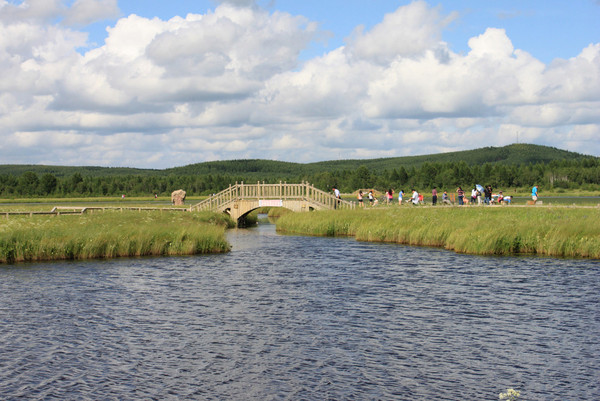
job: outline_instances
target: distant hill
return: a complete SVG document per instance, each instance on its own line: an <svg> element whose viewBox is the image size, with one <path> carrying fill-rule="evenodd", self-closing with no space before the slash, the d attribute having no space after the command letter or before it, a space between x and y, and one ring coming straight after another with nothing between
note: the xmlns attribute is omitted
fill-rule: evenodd
<svg viewBox="0 0 600 401"><path fill-rule="evenodd" d="M76 173L86 176L98 177L113 176L138 175L151 175L162 174L161 170L118 167L83 166L61 166L39 165L0 165L0 174L13 175L21 175L26 172L34 172L39 175L47 174L51 174L57 177L63 177L70 176Z"/></svg>
<svg viewBox="0 0 600 401"><path fill-rule="evenodd" d="M177 174L219 174L268 176L272 174L283 175L295 175L312 174L320 172L330 172L342 170L353 170L363 165L371 170L391 170L402 166L406 168L413 167L419 167L425 163L443 163L464 161L469 165L482 165L486 163L510 165L546 163L556 160L569 160L586 158L591 157L577 153L546 146L527 144L513 144L502 147L487 147L473 150L416 156L368 159L334 160L303 164L268 160L236 160L200 163L164 170L165 172Z"/></svg>
<svg viewBox="0 0 600 401"><path fill-rule="evenodd" d="M546 146L527 144L513 144L502 147L488 147L471 150L426 155L360 160L325 161L311 164L322 168L347 169L365 166L370 169L391 169L401 167L419 167L425 163L446 163L463 161L469 165L482 165L486 163L509 165L548 163L555 160L570 160L590 157L581 154Z"/></svg>
<svg viewBox="0 0 600 401"><path fill-rule="evenodd" d="M214 175L221 174L225 174L235 176L237 175L262 177L273 174L277 175L290 176L299 174L300 172L304 172L307 165L298 163L287 162L257 159L244 159L242 160L216 161L200 163L163 170L163 173L169 174L186 175L206 175L210 174Z"/></svg>
<svg viewBox="0 0 600 401"><path fill-rule="evenodd" d="M425 163L444 163L464 161L469 165L482 165L486 163L509 165L548 163L555 160L573 160L593 157L551 147L528 144L514 144L502 147L488 147L471 150L427 155L371 159L336 160L302 164L269 160L253 159L205 162L161 170L149 169L78 166L10 165L0 165L0 174L11 175L20 175L28 171L34 172L40 175L49 173L61 178L78 173L84 176L99 177L133 175L139 176L192 175L228 175L234 177L239 176L248 179L256 178L257 180L283 176L294 177L323 172L331 172L343 170L353 170L363 165L371 170L391 170L401 167L419 167Z"/></svg>

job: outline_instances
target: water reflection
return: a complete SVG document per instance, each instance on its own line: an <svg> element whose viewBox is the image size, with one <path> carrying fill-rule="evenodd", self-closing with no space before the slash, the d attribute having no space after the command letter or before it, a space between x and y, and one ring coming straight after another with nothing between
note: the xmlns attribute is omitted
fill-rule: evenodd
<svg viewBox="0 0 600 401"><path fill-rule="evenodd" d="M485 258L455 254L444 250L358 242L348 239L278 236L271 225L233 231L228 235L233 247L231 254L198 257L158 258L5 266L0 268L0 398L55 399L403 399L497 399L497 394L509 387L520 389L524 399L599 399L600 347L596 339L600 331L599 266L598 262L531 258Z"/></svg>

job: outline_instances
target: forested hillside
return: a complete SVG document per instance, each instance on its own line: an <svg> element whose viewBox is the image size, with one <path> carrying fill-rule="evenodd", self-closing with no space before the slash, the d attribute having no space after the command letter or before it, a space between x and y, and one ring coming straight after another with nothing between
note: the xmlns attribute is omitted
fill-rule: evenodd
<svg viewBox="0 0 600 401"><path fill-rule="evenodd" d="M413 187L423 191L435 187L442 189L454 190L458 185L468 188L475 184L491 185L495 188L525 188L537 184L547 189L558 188L600 190L600 158L537 145L516 144L498 148L491 147L467 151L418 156L361 160L341 160L304 164L264 160L241 160L209 162L161 170L122 168L16 165L0 165L0 197L38 196L42 197L97 196L147 196L152 194L167 195L176 189L185 189L189 195L205 195L217 192L236 182L260 182L275 183L280 181L295 182L307 181L324 190L336 186L344 192L351 192L359 188L374 188L382 190L389 188L408 190Z"/></svg>

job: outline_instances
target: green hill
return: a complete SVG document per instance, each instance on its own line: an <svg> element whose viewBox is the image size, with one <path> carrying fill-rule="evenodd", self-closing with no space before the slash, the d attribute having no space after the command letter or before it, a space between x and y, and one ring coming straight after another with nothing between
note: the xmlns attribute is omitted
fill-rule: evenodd
<svg viewBox="0 0 600 401"><path fill-rule="evenodd" d="M113 167L25 165L0 165L0 174L19 176L26 172L33 172L39 175L48 173L58 177L65 177L78 173L83 176L96 177L121 176L133 175L138 176L195 175L225 175L259 180L283 177L297 177L306 175L344 170L353 170L363 166L371 170L390 170L402 167L408 168L413 167L418 168L425 163L448 163L464 161L469 166L486 164L521 165L547 163L557 160L570 160L590 158L584 155L551 147L528 144L513 144L502 147L488 147L471 150L427 155L371 159L335 160L303 164L270 160L252 159L206 162L171 168L161 170Z"/></svg>
<svg viewBox="0 0 600 401"><path fill-rule="evenodd" d="M176 174L222 174L251 176L267 178L273 175L284 176L313 174L321 172L332 172L342 170L353 170L365 165L369 170L389 170L396 169L402 166L406 168L413 167L417 168L426 163L447 163L463 161L469 165L482 165L486 163L512 165L547 163L557 160L570 160L588 158L584 155L551 147L527 144L513 144L502 147L488 147L472 150L427 155L370 159L337 160L317 162L304 164L266 160L236 160L201 163L164 170L166 172Z"/></svg>
<svg viewBox="0 0 600 401"><path fill-rule="evenodd" d="M526 188L537 183L545 188L600 190L600 158L543 146L522 144L514 144L503 147L489 147L466 151L416 156L388 158L325 161L306 164L256 159L207 162L160 170L148 169L77 166L0 165L0 196L11 198L27 196L55 197L126 196L144 196L150 194L168 195L175 189L185 189L189 195L206 195L217 192L236 182L257 182L276 183L281 181L294 182L306 181L323 190L330 190L334 185L344 192L351 192L359 188L374 188L382 190L389 188L455 188L459 185L471 186L478 182L491 184L496 188Z"/></svg>
<svg viewBox="0 0 600 401"><path fill-rule="evenodd" d="M153 175L162 174L161 170L118 167L83 166L61 166L39 165L0 165L0 174L19 176L26 172L33 172L39 175L47 174L51 174L57 177L65 177L78 173L83 176L98 177L134 175Z"/></svg>
<svg viewBox="0 0 600 401"><path fill-rule="evenodd" d="M225 174L234 176L255 177L259 180L265 176L270 176L274 175L281 176L293 176L303 171L306 165L297 163L285 162L269 160L253 159L246 159L242 160L218 161L200 163L163 170L164 174L189 175Z"/></svg>
<svg viewBox="0 0 600 401"><path fill-rule="evenodd" d="M370 169L392 169L402 166L406 168L413 167L419 167L426 163L447 163L463 161L469 165L482 165L486 163L509 165L548 163L555 160L569 160L587 158L588 156L551 147L528 144L514 144L502 147L486 147L473 150L414 156L360 160L325 161L311 164L322 169L349 169L364 166Z"/></svg>

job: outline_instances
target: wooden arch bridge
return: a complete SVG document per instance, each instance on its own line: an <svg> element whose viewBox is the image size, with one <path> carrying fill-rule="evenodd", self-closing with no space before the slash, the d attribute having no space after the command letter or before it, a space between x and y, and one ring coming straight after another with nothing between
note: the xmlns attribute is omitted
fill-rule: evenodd
<svg viewBox="0 0 600 401"><path fill-rule="evenodd" d="M355 209L355 203L335 198L332 194L318 189L308 183L294 184L283 183L275 184L267 184L261 183L253 184L237 183L236 184L190 207L190 211L200 211L205 210L228 213L239 225L247 214L260 207L282 207L297 212L306 212L311 210L332 209Z"/></svg>

